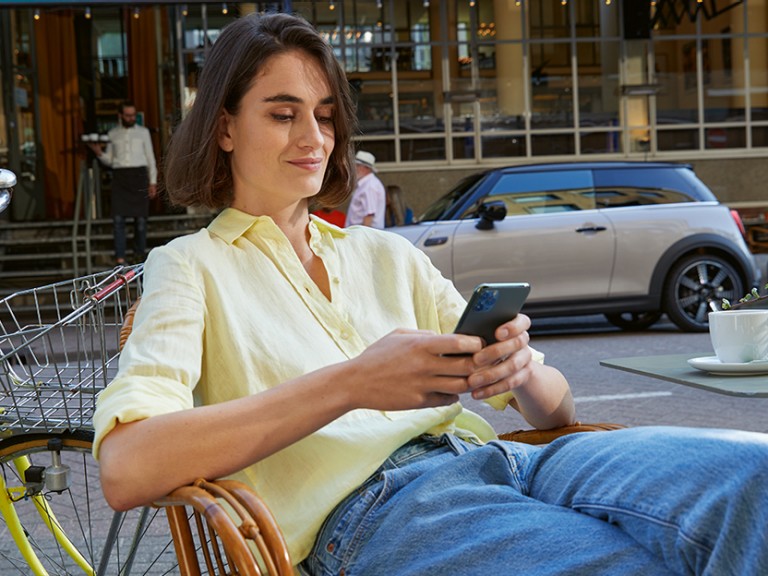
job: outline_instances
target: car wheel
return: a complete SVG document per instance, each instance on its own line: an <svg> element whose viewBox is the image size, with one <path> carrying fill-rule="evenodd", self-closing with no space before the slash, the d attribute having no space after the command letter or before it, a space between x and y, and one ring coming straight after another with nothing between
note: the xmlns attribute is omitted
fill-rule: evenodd
<svg viewBox="0 0 768 576"><path fill-rule="evenodd" d="M615 314L605 314L606 319L613 325L624 330L633 331L645 330L658 321L663 314L660 312L626 312Z"/></svg>
<svg viewBox="0 0 768 576"><path fill-rule="evenodd" d="M728 262L719 256L696 254L682 259L673 266L667 279L664 294L664 306L669 318L682 330L692 332L708 331L708 314L712 309L709 304L714 302L718 308L723 297L735 302L744 295L744 285L736 269Z"/></svg>

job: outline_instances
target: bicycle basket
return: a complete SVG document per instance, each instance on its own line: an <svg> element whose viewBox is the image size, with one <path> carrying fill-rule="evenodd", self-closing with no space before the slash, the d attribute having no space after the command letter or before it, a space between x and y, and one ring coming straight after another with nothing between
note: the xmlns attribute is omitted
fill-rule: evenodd
<svg viewBox="0 0 768 576"><path fill-rule="evenodd" d="M54 432L90 428L97 393L105 387L116 373L119 350L119 335L125 313L140 295L143 265L124 267L18 292L0 300L0 437L35 431Z"/></svg>

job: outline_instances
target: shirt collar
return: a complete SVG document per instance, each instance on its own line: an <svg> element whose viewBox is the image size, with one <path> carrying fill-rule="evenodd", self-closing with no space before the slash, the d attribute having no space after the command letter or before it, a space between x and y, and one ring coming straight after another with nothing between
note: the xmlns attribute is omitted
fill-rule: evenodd
<svg viewBox="0 0 768 576"><path fill-rule="evenodd" d="M208 226L208 230L229 244L233 244L236 240L245 234L250 228L259 223L275 226L270 216L255 216L233 208L225 208ZM320 218L310 215L310 231L311 235L316 229L322 233L327 233L335 237L343 237L347 235L346 231Z"/></svg>

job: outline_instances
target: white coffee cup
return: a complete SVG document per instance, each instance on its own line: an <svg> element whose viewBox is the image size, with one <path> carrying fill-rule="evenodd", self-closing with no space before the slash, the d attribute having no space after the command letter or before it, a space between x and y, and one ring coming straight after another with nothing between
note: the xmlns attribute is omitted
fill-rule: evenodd
<svg viewBox="0 0 768 576"><path fill-rule="evenodd" d="M768 361L768 309L733 310L710 312L708 317L710 338L713 347L719 361L723 363L745 363L755 361Z"/></svg>

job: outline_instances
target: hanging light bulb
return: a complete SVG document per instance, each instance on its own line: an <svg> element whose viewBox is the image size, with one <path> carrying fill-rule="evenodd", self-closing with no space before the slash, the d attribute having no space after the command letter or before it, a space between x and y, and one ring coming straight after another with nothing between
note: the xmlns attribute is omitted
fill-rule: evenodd
<svg viewBox="0 0 768 576"><path fill-rule="evenodd" d="M133 10L133 18L135 19L139 19L140 17L140 9L137 7L136 6Z"/></svg>
<svg viewBox="0 0 768 576"><path fill-rule="evenodd" d="M424 0L423 2L423 6L424 8L428 8L430 5L430 4L429 0Z"/></svg>
<svg viewBox="0 0 768 576"><path fill-rule="evenodd" d="M475 3L476 4L475 0L470 0L469 5L471 8L475 7Z"/></svg>
<svg viewBox="0 0 768 576"><path fill-rule="evenodd" d="M181 7L181 12L184 17L188 16L188 8L186 4L182 4Z"/></svg>
<svg viewBox="0 0 768 576"><path fill-rule="evenodd" d="M522 0L515 0L515 5L516 7L520 7L522 2L520 1Z"/></svg>
<svg viewBox="0 0 768 576"><path fill-rule="evenodd" d="M90 7L86 7L85 9L84 16L86 19L91 19L91 11Z"/></svg>
<svg viewBox="0 0 768 576"><path fill-rule="evenodd" d="M224 15L228 14L228 8L227 3L222 3L222 14Z"/></svg>
<svg viewBox="0 0 768 576"><path fill-rule="evenodd" d="M41 9L35 9L33 15L34 20L40 20L41 15L40 10Z"/></svg>
<svg viewBox="0 0 768 576"><path fill-rule="evenodd" d="M332 1L330 1L329 4L329 10L333 11L334 9L335 11L335 3Z"/></svg>
<svg viewBox="0 0 768 576"><path fill-rule="evenodd" d="M377 0L376 5L377 9L382 9L383 5L383 4L382 0Z"/></svg>
<svg viewBox="0 0 768 576"><path fill-rule="evenodd" d="M605 4L606 6L610 6L612 2L610 1L612 0L605 0Z"/></svg>

